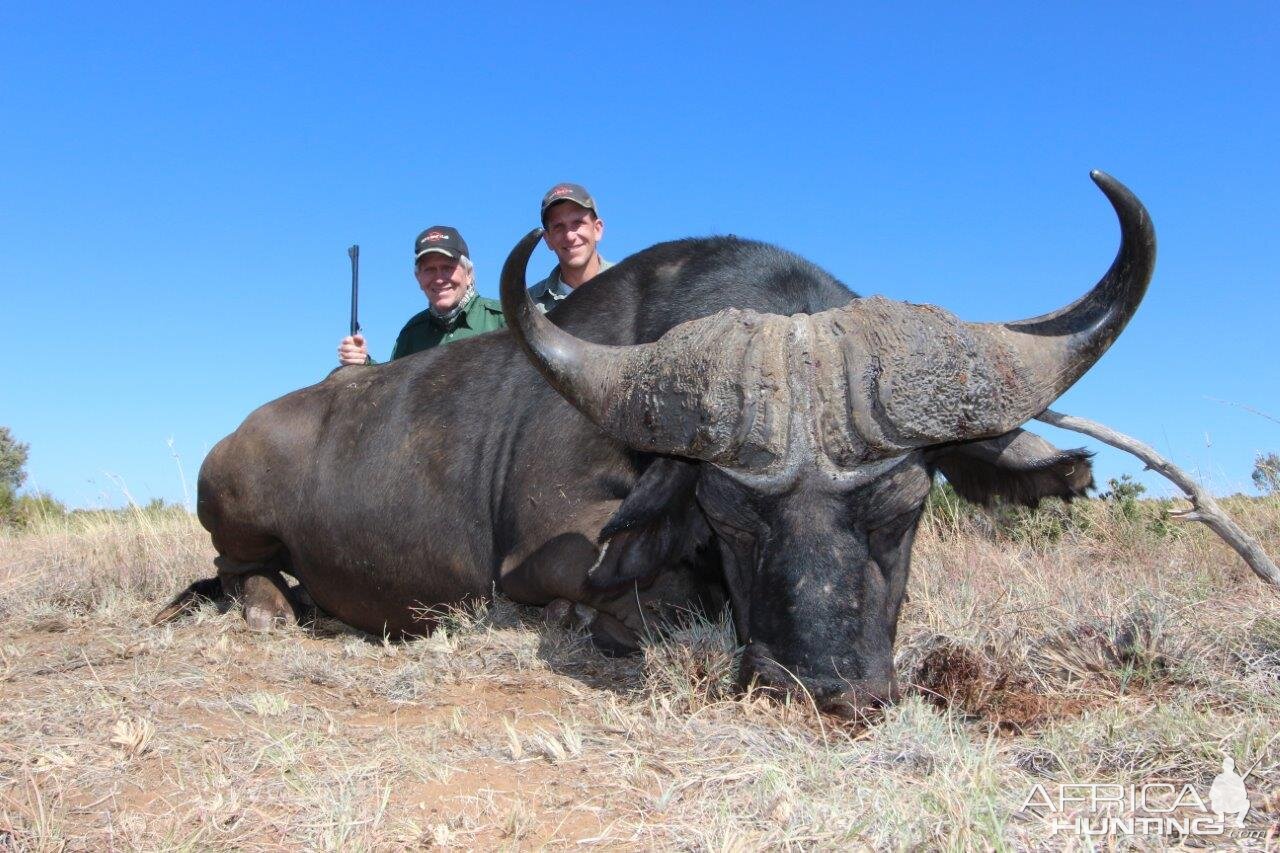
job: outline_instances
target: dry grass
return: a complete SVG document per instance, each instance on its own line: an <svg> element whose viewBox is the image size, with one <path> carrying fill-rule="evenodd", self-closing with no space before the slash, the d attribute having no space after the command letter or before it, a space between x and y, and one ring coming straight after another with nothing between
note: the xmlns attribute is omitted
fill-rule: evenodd
<svg viewBox="0 0 1280 853"><path fill-rule="evenodd" d="M1253 805L1246 828L1274 849L1280 814L1280 600L1204 529L1171 532L1084 501L1063 532L1044 520L1016 519L1012 535L987 536L963 519L935 512L921 533L898 646L900 676L919 685L871 728L843 728L808 711L730 692L735 650L727 624L691 624L632 660L605 660L581 639L505 602L448 620L447 628L417 642L390 645L326 621L265 636L248 633L238 615L207 608L174 625L147 628L147 618L183 584L209 573L211 546L191 517L142 513L47 519L22 532L0 533L0 849L332 849L609 847L747 850L766 848L1054 848L1088 845L1019 809L1034 784L1191 782L1204 798L1225 752L1244 770ZM1255 500L1228 504L1271 553L1280 553L1280 503ZM1091 845L1159 847L1177 839L1111 837Z"/></svg>

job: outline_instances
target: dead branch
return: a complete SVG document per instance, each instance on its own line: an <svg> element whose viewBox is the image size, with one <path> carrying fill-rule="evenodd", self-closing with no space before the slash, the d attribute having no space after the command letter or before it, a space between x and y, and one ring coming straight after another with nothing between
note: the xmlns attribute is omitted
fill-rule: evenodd
<svg viewBox="0 0 1280 853"><path fill-rule="evenodd" d="M1154 449L1143 443L1090 420L1046 410L1036 419L1057 427L1082 433L1139 458L1149 469L1161 474L1183 490L1192 504L1192 509L1171 513L1178 520L1199 521L1205 523L1239 554L1260 578L1280 588L1280 570L1263 550L1258 542L1241 528L1222 510L1213 497L1186 473L1158 454Z"/></svg>

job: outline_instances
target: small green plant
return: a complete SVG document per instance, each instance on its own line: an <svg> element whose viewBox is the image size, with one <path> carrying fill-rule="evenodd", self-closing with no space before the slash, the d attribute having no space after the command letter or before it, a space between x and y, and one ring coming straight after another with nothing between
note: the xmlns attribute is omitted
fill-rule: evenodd
<svg viewBox="0 0 1280 853"><path fill-rule="evenodd" d="M1272 453L1258 454L1255 460L1255 465L1251 476L1254 484L1263 494L1274 495L1280 495L1280 454Z"/></svg>
<svg viewBox="0 0 1280 853"><path fill-rule="evenodd" d="M1186 534L1185 528L1174 522L1171 514L1173 507L1172 500L1143 498L1147 488L1127 474L1123 474L1118 478L1111 478L1108 482L1108 490L1099 495L1109 510L1121 539L1132 545L1140 545L1153 539L1159 540L1175 538Z"/></svg>
<svg viewBox="0 0 1280 853"><path fill-rule="evenodd" d="M1139 497L1146 492L1146 487L1136 481L1128 474L1123 474L1118 478L1112 478L1108 480L1108 490L1100 495L1102 499L1112 503L1117 513L1124 518L1131 521L1139 520L1140 514Z"/></svg>

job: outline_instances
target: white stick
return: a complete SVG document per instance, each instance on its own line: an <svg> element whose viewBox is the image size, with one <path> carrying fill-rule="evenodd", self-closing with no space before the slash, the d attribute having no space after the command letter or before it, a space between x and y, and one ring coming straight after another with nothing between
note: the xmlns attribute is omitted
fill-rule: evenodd
<svg viewBox="0 0 1280 853"><path fill-rule="evenodd" d="M1219 506L1212 496L1183 471L1162 457L1151 447L1090 420L1046 410L1036 419L1057 427L1082 433L1135 456L1145 463L1148 468L1161 474L1183 490L1192 504L1192 509L1171 513L1175 519L1204 522L1239 554L1260 578L1280 588L1280 570L1264 551L1258 542L1235 523Z"/></svg>

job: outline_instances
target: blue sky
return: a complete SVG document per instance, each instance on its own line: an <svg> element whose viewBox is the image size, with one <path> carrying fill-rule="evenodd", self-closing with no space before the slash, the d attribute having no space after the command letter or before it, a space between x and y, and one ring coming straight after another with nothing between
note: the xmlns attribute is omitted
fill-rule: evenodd
<svg viewBox="0 0 1280 853"><path fill-rule="evenodd" d="M0 299L9 362L0 379L0 420L31 445L30 483L75 506L119 505L125 497L184 499L170 438L192 489L202 455L259 404L325 376L348 319L348 244L361 244L362 320L375 355L385 358L403 321L426 305L411 276L411 240L425 225L455 224L471 244L483 294L493 295L505 253L536 222L539 197L554 181L578 180L596 194L607 228L602 250L613 261L663 239L725 232L769 240L812 258L860 292L944 305L968 320L1007 320L1038 314L1077 298L1109 265L1119 239L1113 213L1086 176L1091 167L1110 171L1143 198L1157 226L1161 252L1148 298L1119 342L1054 408L1101 421L1148 442L1221 492L1247 491L1255 453L1280 450L1280 424L1243 407L1280 417L1276 363L1280 213L1280 13L1274 4L646 4L624 10L620 4L12 4L0 6ZM1044 426L1051 441L1097 448L1100 479L1141 469L1137 460ZM540 278L554 261L540 249L530 272ZM1148 473L1139 477L1160 494L1172 489Z"/></svg>

